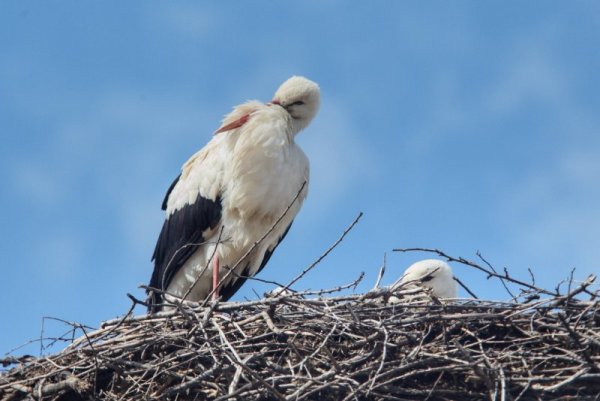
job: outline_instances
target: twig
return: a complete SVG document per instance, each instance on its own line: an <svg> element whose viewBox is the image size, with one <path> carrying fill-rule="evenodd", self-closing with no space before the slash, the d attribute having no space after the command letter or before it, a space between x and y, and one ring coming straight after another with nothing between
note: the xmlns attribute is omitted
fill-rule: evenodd
<svg viewBox="0 0 600 401"><path fill-rule="evenodd" d="M374 289L378 289L379 287L384 274L385 274L386 266L386 253L384 253L382 266L380 267L376 282L373 288Z"/></svg>
<svg viewBox="0 0 600 401"><path fill-rule="evenodd" d="M508 273L506 267L504 270L505 273L503 277L499 275L497 277L499 278L502 285L513 300L517 298L514 295L510 290L506 284L505 279L508 278ZM477 251L476 254L479 258L482 261L486 264L489 269L490 270L496 274L498 274L494 267L485 259L479 251Z"/></svg>
<svg viewBox="0 0 600 401"><path fill-rule="evenodd" d="M319 258L306 268L297 276L293 279L284 287L282 291L284 291L288 289L305 275L322 261L332 250L336 248L338 244L342 242L345 237L352 229L358 222L363 215L361 211L351 224L345 229L343 233L334 244L329 247Z"/></svg>
<svg viewBox="0 0 600 401"><path fill-rule="evenodd" d="M475 295L475 293L470 290L461 280L456 277L453 277L454 280L466 291L474 298L476 299L480 299Z"/></svg>

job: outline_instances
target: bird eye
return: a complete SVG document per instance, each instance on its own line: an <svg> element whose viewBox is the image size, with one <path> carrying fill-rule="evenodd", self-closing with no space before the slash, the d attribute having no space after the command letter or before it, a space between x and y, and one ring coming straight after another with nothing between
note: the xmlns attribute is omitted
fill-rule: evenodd
<svg viewBox="0 0 600 401"><path fill-rule="evenodd" d="M430 281L434 278L433 275L434 274L430 274L426 276L421 278L420 281L422 282L426 282Z"/></svg>
<svg viewBox="0 0 600 401"><path fill-rule="evenodd" d="M297 101L293 103L292 102L291 106L303 105L306 103L303 101Z"/></svg>

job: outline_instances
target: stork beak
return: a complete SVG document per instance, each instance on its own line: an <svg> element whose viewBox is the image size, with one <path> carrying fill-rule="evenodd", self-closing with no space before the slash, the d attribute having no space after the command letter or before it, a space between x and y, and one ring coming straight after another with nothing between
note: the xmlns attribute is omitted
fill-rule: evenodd
<svg viewBox="0 0 600 401"><path fill-rule="evenodd" d="M281 106L281 104L279 100L275 99L274 99L269 103Z"/></svg>

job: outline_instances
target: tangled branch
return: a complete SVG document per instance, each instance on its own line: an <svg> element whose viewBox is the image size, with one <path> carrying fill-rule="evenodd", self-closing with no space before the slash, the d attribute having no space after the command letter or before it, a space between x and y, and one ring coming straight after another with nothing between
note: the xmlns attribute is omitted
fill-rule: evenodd
<svg viewBox="0 0 600 401"><path fill-rule="evenodd" d="M281 291L278 296L240 303L180 303L170 311L152 315L131 316L132 309L124 317L106 322L96 331L76 323L63 322L84 333L63 351L47 357L5 357L0 364L14 367L0 375L0 401L35 400L114 400L135 399L184 400L378 400L598 400L600 396L600 319L598 290L593 290L594 275L577 284L571 275L565 291L538 288L532 275L530 281L514 278L505 270L501 274L478 253L481 263L453 257L434 248L395 249L399 252L432 252L451 261L463 264L500 281L513 299L509 302L488 301L479 299L439 300L423 289L403 286L393 289L379 287L386 265L385 257L373 289L365 294L331 296L342 289L356 287L363 274L352 283L331 289L297 292ZM359 215L338 241L298 277L310 270L338 244L359 219ZM391 295L405 302L388 303ZM520 288L520 294L514 295L511 286Z"/></svg>
<svg viewBox="0 0 600 401"><path fill-rule="evenodd" d="M111 321L95 332L88 332L63 351L53 356L19 362L15 358L1 362L18 366L0 377L0 400L51 399L106 400L129 399L196 400L212 399L343 400L412 400L423 399L436 400L565 399L592 400L600 394L600 316L597 300L574 299L592 284L587 281L564 293L532 303L504 303L476 300L437 301L421 290L401 289L393 294L408 300L403 304L389 304L386 300L392 295L388 289L378 287L369 293L325 298L307 298L297 293L243 303L215 303L209 307L186 308L186 313L144 316Z"/></svg>

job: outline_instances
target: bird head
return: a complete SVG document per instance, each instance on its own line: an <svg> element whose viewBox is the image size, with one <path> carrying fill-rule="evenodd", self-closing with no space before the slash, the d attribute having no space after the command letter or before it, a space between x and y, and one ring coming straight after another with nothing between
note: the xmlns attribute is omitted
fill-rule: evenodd
<svg viewBox="0 0 600 401"><path fill-rule="evenodd" d="M276 92L271 103L283 107L291 116L295 134L302 130L309 124L316 114L319 108L320 100L320 90L317 84L303 77L297 76L293 76L283 83Z"/></svg>
<svg viewBox="0 0 600 401"><path fill-rule="evenodd" d="M427 259L415 263L406 270L400 280L401 283L414 282L423 286L430 288L435 296L442 298L457 298L457 290L456 283L454 279L451 267L444 261L432 259Z"/></svg>

